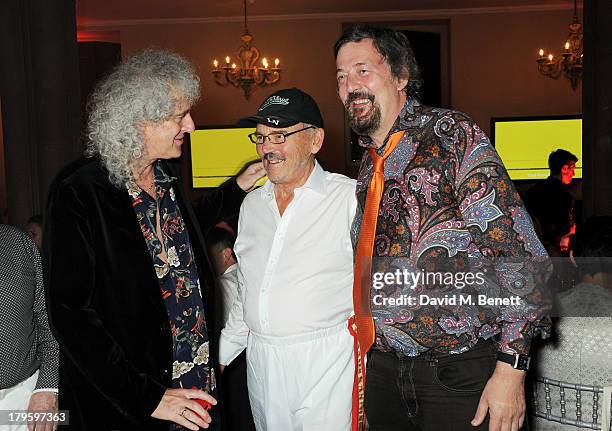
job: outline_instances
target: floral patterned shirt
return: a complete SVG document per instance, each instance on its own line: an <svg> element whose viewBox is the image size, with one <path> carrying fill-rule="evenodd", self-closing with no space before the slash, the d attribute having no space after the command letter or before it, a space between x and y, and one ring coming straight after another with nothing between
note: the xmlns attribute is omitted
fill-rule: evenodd
<svg viewBox="0 0 612 431"><path fill-rule="evenodd" d="M214 394L216 388L214 372L209 363L209 341L204 313L204 307L196 263L186 228L171 184L172 180L162 169L160 163L154 163L154 175L156 187L156 195L154 199L133 182L126 184L140 228L147 244L158 279L162 297L165 304L172 333L173 345L173 358L172 387L177 388L196 388ZM161 233L163 237L163 246L159 240L156 232L158 208L159 208ZM160 257L162 250L166 251L167 258L165 263Z"/></svg>
<svg viewBox="0 0 612 431"><path fill-rule="evenodd" d="M471 348L481 339L494 339L502 352L527 354L533 334L547 331L546 313L550 306L549 296L543 286L550 269L548 257L534 230L530 219L501 161L483 131L464 114L456 111L423 106L413 98L409 98L388 135L403 129L404 136L385 162L384 169L385 185L379 209L372 261L371 307L376 326L376 349L394 351L400 356L415 356L430 350L449 353L460 353ZM358 208L352 231L353 243L357 243L368 187L372 174L372 159L366 151L361 163L357 185ZM377 278L376 274L413 274L416 278ZM373 147L370 138L360 137L360 146ZM465 283L469 271L472 283ZM382 154L384 146L376 151Z"/></svg>

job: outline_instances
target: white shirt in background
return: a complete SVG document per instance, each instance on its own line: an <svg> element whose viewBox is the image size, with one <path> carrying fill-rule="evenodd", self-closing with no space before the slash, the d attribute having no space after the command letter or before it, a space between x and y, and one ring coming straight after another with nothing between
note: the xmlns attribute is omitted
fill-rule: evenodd
<svg viewBox="0 0 612 431"><path fill-rule="evenodd" d="M221 314L220 318L223 328L228 320L233 303L238 295L238 290L237 273L238 267L236 263L227 268L223 274L219 276L217 280L221 293Z"/></svg>

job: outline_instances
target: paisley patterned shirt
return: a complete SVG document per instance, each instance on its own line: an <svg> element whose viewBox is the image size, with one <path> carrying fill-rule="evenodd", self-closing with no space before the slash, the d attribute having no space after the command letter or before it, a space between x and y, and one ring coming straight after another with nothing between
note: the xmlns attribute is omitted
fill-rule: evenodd
<svg viewBox="0 0 612 431"><path fill-rule="evenodd" d="M543 285L550 272L549 258L534 231L532 223L501 161L483 131L464 114L456 111L423 106L413 98L409 98L388 135L401 130L406 132L384 165L385 184L379 210L372 262L372 312L376 326L376 349L394 351L400 356L415 356L430 350L449 353L460 353L471 348L481 339L495 339L500 350L509 353L528 353L531 339L538 332L547 333L549 320L544 317L550 306L550 298ZM366 151L361 163L357 185L358 210L352 230L353 242L357 243L367 190L372 174L372 159ZM374 146L370 138L360 137L360 146ZM376 151L382 154L384 146Z"/></svg>
<svg viewBox="0 0 612 431"><path fill-rule="evenodd" d="M173 345L173 363L172 384L173 388L199 388L214 395L215 385L214 371L209 365L209 342L204 313L204 307L196 264L189 238L171 183L172 179L162 169L159 163L154 164L154 174L156 189L155 199L141 189L133 181L126 184L138 222L148 247L158 279L162 297L165 304L172 333ZM158 207L159 209L161 233L164 241L163 248L156 233ZM166 262L159 256L162 250L166 250Z"/></svg>

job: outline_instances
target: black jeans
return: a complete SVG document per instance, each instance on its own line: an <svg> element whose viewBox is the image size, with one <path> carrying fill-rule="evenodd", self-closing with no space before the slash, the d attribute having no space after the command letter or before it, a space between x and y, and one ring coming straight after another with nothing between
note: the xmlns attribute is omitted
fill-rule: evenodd
<svg viewBox="0 0 612 431"><path fill-rule="evenodd" d="M456 355L427 353L414 358L399 358L393 353L386 353L374 350L369 355L367 364L365 400L365 410L371 431L468 431L488 429L488 417L480 427L472 427L470 423L474 416L484 387L494 370L496 363L496 349L492 342L481 341L470 351Z"/></svg>

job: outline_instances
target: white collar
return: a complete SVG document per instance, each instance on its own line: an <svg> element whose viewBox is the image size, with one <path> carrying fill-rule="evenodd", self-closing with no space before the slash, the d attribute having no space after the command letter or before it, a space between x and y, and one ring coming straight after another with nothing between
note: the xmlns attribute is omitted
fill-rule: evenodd
<svg viewBox="0 0 612 431"><path fill-rule="evenodd" d="M295 190L306 189L310 189L318 193L323 194L327 193L327 188L325 176L325 172L316 159L314 161L315 165L306 182L301 186L296 188ZM263 186L264 196L270 198L274 198L274 184L269 179Z"/></svg>

